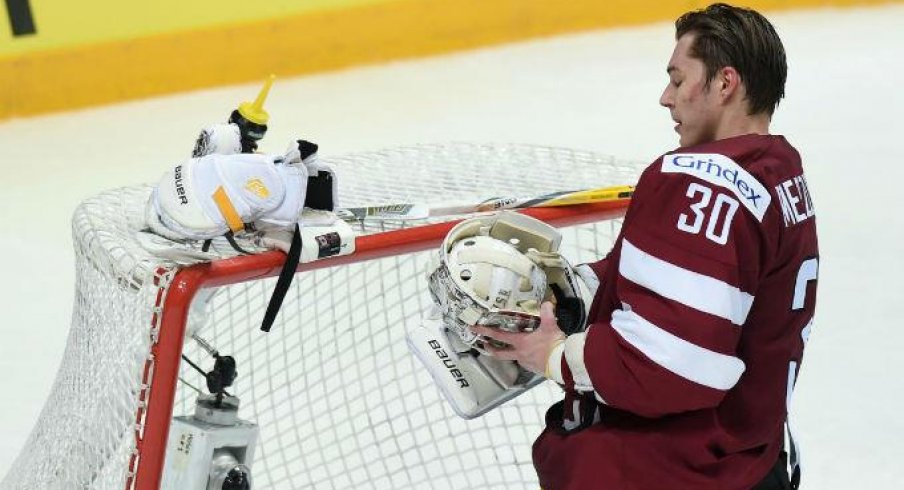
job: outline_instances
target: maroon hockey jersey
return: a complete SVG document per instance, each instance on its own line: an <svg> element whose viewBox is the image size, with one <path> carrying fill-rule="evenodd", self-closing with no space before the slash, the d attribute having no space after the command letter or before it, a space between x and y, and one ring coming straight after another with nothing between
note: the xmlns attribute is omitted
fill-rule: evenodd
<svg viewBox="0 0 904 490"><path fill-rule="evenodd" d="M814 208L797 151L781 136L747 135L680 149L659 158L642 174L618 239L607 258L592 266L601 281L590 311L590 325L584 333L570 336L551 358L552 376L565 386L566 398L547 413L547 428L534 444L534 461L543 490L606 489L680 490L687 489L749 490L774 466L782 446L788 404L814 314L818 256Z"/></svg>

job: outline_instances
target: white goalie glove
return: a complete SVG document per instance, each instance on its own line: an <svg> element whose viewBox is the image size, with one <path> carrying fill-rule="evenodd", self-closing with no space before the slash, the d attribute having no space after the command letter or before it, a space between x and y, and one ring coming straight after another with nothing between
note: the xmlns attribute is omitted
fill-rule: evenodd
<svg viewBox="0 0 904 490"><path fill-rule="evenodd" d="M544 378L523 369L514 362L500 360L479 352L446 327L439 308L435 307L419 326L407 334L407 342L409 347L427 369L434 381L455 412L462 418L471 419L483 414L542 382Z"/></svg>
<svg viewBox="0 0 904 490"><path fill-rule="evenodd" d="M583 330L585 321L584 294L570 265L558 252L561 236L552 226L520 214L507 212L496 215L465 220L450 231L440 249L437 262L430 268L428 281L435 307L423 321L408 334L406 343L424 365L443 394L458 415L467 419L479 416L541 383L545 379L520 367L516 362L499 360L485 353L482 339L471 333L469 326L480 325L512 331L531 331L538 327L540 303L554 301L560 326L568 334Z"/></svg>
<svg viewBox="0 0 904 490"><path fill-rule="evenodd" d="M230 123L218 123L203 129L197 138L192 153L192 157L200 157L212 154L228 155L233 154L238 154L242 152L241 135L238 125Z"/></svg>
<svg viewBox="0 0 904 490"><path fill-rule="evenodd" d="M199 153L210 152L202 156L194 157L167 172L153 191L147 207L146 220L153 232L173 240L188 239L200 240L214 238L230 232L234 234L249 231L289 229L301 220L303 207L329 211L334 211L337 194L337 180L331 169L318 163L316 153L317 145L304 141L293 143L285 156L239 153L218 153L222 148L214 148L209 138L208 145ZM219 133L238 136L230 129L233 125L223 125Z"/></svg>

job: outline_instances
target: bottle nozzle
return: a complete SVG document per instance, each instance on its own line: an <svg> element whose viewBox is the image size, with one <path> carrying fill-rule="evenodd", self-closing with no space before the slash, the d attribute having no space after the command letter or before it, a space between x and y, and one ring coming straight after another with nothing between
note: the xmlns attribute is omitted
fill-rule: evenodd
<svg viewBox="0 0 904 490"><path fill-rule="evenodd" d="M237 109L233 111L229 118L228 122L236 124L240 128L242 147L243 153L250 153L256 151L257 147L257 141L261 140L266 132L269 115L263 107L271 87L275 79L275 75L271 74L258 94L254 102L242 102Z"/></svg>
<svg viewBox="0 0 904 490"><path fill-rule="evenodd" d="M269 119L269 115L263 107L271 87L275 79L275 75L271 74L266 81L256 98L252 103L246 102L241 103L238 110L243 117L250 122L260 125L266 125Z"/></svg>

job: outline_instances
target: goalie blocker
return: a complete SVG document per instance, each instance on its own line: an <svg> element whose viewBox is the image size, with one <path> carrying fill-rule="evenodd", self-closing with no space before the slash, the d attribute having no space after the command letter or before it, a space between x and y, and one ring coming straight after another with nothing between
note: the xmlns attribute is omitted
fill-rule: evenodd
<svg viewBox="0 0 904 490"><path fill-rule="evenodd" d="M543 222L517 213L506 212L496 215L465 220L449 232L429 272L430 291L435 304L421 323L409 332L406 339L409 348L426 368L445 398L459 416L466 419L477 417L516 397L545 380L543 376L532 373L512 361L498 360L485 352L483 339L470 332L471 325L480 325L512 331L531 331L539 325L539 305L546 300L554 303L560 326L569 334L583 330L585 322L584 291L567 261L558 253L561 237L557 230Z"/></svg>

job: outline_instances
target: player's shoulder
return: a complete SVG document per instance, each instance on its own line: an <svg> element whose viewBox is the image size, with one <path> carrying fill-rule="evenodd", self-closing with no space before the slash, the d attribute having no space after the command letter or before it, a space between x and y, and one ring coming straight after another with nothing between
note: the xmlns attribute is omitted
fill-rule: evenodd
<svg viewBox="0 0 904 490"><path fill-rule="evenodd" d="M679 148L663 155L657 162L659 171L665 173L707 176L718 170L717 163L724 163L728 169L740 169L751 177L767 187L789 176L802 173L801 157L795 148L782 136L749 134L710 142L690 147ZM711 167L708 161L711 157L714 161Z"/></svg>
<svg viewBox="0 0 904 490"><path fill-rule="evenodd" d="M760 135L745 135L674 150L661 156L645 172L643 182L652 190L656 189L660 195L667 194L670 187L687 187L691 182L723 189L734 196L758 221L762 221L772 201L772 194L769 190L783 180L801 173L800 155L782 136Z"/></svg>

